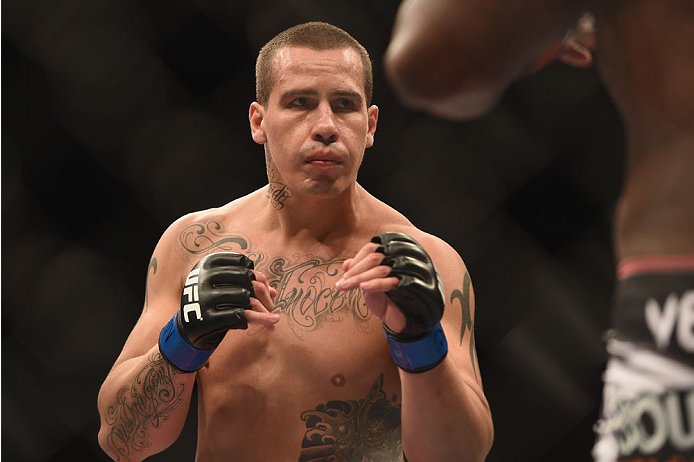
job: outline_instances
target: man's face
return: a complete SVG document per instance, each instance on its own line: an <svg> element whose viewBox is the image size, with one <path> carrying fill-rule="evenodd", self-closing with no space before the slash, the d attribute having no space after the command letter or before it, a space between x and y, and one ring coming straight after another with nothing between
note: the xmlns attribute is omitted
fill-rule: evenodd
<svg viewBox="0 0 694 462"><path fill-rule="evenodd" d="M273 65L273 85L266 107L253 102L249 114L254 141L264 145L275 180L285 183L296 193L303 193L321 197L333 197L344 191L354 182L366 148L372 146L378 115L377 106L366 107L362 63L357 53L351 49L317 50L301 47L285 47L277 52Z"/></svg>

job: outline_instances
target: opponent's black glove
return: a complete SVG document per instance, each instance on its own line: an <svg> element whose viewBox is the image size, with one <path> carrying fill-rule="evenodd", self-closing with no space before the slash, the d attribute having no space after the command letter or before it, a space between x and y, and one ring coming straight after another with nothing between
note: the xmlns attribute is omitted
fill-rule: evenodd
<svg viewBox="0 0 694 462"><path fill-rule="evenodd" d="M184 285L181 301L181 308L160 332L159 345L162 355L176 368L185 372L193 372L202 367L229 329L247 329L245 310L251 309L250 297L255 296L252 284L255 277L252 271L254 264L249 258L241 254L230 252L224 252L207 255L191 270Z"/></svg>
<svg viewBox="0 0 694 462"><path fill-rule="evenodd" d="M436 268L432 260L425 250L411 237L402 233L389 232L373 237L371 241L380 244L376 251L383 253L384 257L381 264L391 266L392 270L389 275L400 278L398 286L386 294L398 307L406 317L406 326L400 334L393 331L384 324L390 352L399 367L409 372L423 372L431 369L443 361L447 353L447 343L440 322L445 307L443 286Z"/></svg>

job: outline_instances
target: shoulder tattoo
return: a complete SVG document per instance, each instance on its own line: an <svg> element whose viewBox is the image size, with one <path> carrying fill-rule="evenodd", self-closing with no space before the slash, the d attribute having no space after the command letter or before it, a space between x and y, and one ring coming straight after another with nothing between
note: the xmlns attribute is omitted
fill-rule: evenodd
<svg viewBox="0 0 694 462"><path fill-rule="evenodd" d="M204 255L214 250L218 250L235 251L240 252L248 249L248 241L236 233L226 231L220 223L220 222L214 219L210 219L203 222L196 222L185 227L179 236L180 243L183 249L190 254L199 255Z"/></svg>

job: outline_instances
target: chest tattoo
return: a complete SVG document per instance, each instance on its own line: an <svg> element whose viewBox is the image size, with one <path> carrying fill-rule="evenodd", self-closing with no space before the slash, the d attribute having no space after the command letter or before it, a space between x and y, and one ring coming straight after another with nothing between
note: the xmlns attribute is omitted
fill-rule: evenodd
<svg viewBox="0 0 694 462"><path fill-rule="evenodd" d="M291 329L300 339L304 332L316 330L326 323L339 322L349 315L357 327L362 332L368 332L370 314L359 291L340 291L333 287L344 260L326 261L318 258L297 256L291 260L276 258L268 265L270 285L278 291L274 309L286 315Z"/></svg>
<svg viewBox="0 0 694 462"><path fill-rule="evenodd" d="M249 248L249 242L237 233L226 231L220 223L216 220L211 219L201 223L194 223L185 227L178 237L185 253L197 255L205 255L214 251L233 251L241 253ZM189 260L189 255L183 255L185 260Z"/></svg>
<svg viewBox="0 0 694 462"><path fill-rule="evenodd" d="M214 219L188 225L179 235L183 259L194 261L193 255L204 255L217 251L231 251L245 254L254 261L255 268L266 275L270 286L277 290L274 311L286 316L289 326L298 338L303 338L306 332L314 331L330 323L340 322L350 317L360 332L370 332L369 322L371 314L362 298L362 294L358 290L340 291L334 287L345 259L325 259L310 255L295 255L291 257L277 256L269 258L265 252L258 250L249 238L237 230L226 230L220 222Z"/></svg>

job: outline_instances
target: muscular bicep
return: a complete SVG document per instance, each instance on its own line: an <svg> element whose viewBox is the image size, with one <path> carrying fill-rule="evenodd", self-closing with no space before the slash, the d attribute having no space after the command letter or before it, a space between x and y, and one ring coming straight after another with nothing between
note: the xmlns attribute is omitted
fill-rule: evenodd
<svg viewBox="0 0 694 462"><path fill-rule="evenodd" d="M475 298L470 276L465 266L461 265L455 275L447 277L444 285L446 296L446 305L442 322L449 346L449 352L454 358L458 366L468 377L481 386L481 379L478 362L475 341L475 326L474 322L475 312Z"/></svg>
<svg viewBox="0 0 694 462"><path fill-rule="evenodd" d="M173 249L167 232L163 235L152 256L146 269L144 297L142 311L127 340L120 355L114 364L114 368L126 360L146 354L158 341L158 335L162 328L179 309L182 286L182 281L185 264Z"/></svg>
<svg viewBox="0 0 694 462"><path fill-rule="evenodd" d="M463 272L462 283L452 286L447 292L447 304L444 319L448 329L451 333L451 338L449 338L449 343L453 342L453 347L461 348L463 354L466 354L472 367L472 371L477 382L479 374L478 371L477 358L475 346L474 329L475 300L469 273L466 268Z"/></svg>
<svg viewBox="0 0 694 462"><path fill-rule="evenodd" d="M429 247L444 286L445 307L441 323L445 333L448 344L448 354L453 360L462 378L469 387L473 389L480 399L486 402L482 389L482 381L478 363L475 338L475 295L470 274L462 259L454 249L444 242L434 238Z"/></svg>
<svg viewBox="0 0 694 462"><path fill-rule="evenodd" d="M580 15L582 2L554 0L505 1L471 0L407 0L402 4L397 16L392 38L385 56L385 68L391 84L404 104L450 119L466 119L480 116L492 109L511 83L525 74L530 65L550 46L561 40L566 31L573 26Z"/></svg>

